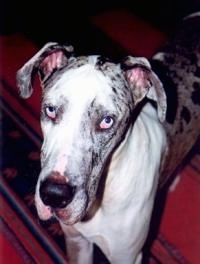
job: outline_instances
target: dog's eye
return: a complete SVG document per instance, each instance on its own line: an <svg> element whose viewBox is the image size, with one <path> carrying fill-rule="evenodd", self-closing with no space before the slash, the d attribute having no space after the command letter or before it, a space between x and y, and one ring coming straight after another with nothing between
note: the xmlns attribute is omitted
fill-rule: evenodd
<svg viewBox="0 0 200 264"><path fill-rule="evenodd" d="M46 106L45 108L45 112L48 117L53 120L56 118L56 107L52 106Z"/></svg>
<svg viewBox="0 0 200 264"><path fill-rule="evenodd" d="M110 116L106 116L100 123L99 127L101 128L99 129L103 129L102 130L111 128L114 122L113 118Z"/></svg>

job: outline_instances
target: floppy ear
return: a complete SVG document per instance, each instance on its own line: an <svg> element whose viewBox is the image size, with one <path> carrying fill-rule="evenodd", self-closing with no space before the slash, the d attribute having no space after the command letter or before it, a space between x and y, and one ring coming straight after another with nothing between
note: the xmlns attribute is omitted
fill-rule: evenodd
<svg viewBox="0 0 200 264"><path fill-rule="evenodd" d="M125 73L125 77L132 91L133 95L134 102L137 103L141 101L144 97L146 97L156 102L157 104L157 108L158 116L161 122L164 122L166 114L167 107L166 96L163 86L161 82L157 76L151 69L150 63L149 63L147 59L143 58L138 58L129 56L123 61L122 65L122 69L123 67Z"/></svg>
<svg viewBox="0 0 200 264"><path fill-rule="evenodd" d="M32 80L37 72L38 74L39 72L40 79L43 84L47 78L56 70L63 67L63 66L67 65L68 59L68 58L71 54L73 51L73 47L71 46L60 45L57 43L49 42L51 43L48 43L26 63L24 65L21 69L18 70L16 77L17 81L17 85L20 91L20 93L23 98L26 98L30 97L33 91L32 84Z"/></svg>

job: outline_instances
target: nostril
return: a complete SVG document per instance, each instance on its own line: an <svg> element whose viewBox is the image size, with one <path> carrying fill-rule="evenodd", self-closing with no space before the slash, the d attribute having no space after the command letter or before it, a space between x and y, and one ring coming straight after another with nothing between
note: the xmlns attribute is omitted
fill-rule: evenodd
<svg viewBox="0 0 200 264"><path fill-rule="evenodd" d="M40 190L40 196L44 204L52 207L53 208L63 208L67 206L72 200L75 192L75 187L72 186L66 183L58 183L50 179L47 179L41 183Z"/></svg>

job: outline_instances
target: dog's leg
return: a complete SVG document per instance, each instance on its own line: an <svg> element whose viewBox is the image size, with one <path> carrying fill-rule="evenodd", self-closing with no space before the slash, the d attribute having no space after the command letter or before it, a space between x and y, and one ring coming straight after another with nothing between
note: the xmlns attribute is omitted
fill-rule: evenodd
<svg viewBox="0 0 200 264"><path fill-rule="evenodd" d="M64 232L66 243L66 247L68 259L70 264L92 264L93 262L93 244L86 239L78 232L72 227L70 226L65 226L61 224L62 228Z"/></svg>
<svg viewBox="0 0 200 264"><path fill-rule="evenodd" d="M93 262L93 247L92 243L91 243L82 236L80 235L81 236L71 237L67 237L66 239L67 255L68 253L69 263L72 264L84 264L82 263L88 264L92 264Z"/></svg>
<svg viewBox="0 0 200 264"><path fill-rule="evenodd" d="M128 254L123 254L119 256L117 253L116 256L113 256L111 261L110 259L110 263L113 264L120 264L124 263L129 264L141 264L142 262L142 253L140 252L141 253L137 253L139 254L135 256L134 259L127 253Z"/></svg>
<svg viewBox="0 0 200 264"><path fill-rule="evenodd" d="M136 260L135 264L141 264L142 262L142 253L139 253L136 259Z"/></svg>

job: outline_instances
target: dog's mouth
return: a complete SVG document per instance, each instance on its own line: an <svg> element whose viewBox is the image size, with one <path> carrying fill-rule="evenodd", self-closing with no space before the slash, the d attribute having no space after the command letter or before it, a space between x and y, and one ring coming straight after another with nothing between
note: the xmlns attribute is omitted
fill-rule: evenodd
<svg viewBox="0 0 200 264"><path fill-rule="evenodd" d="M60 221L68 225L72 225L80 221L85 215L87 209L88 203L87 195L86 194L83 190L80 190L75 193L73 200L64 208L53 207L49 205L46 205L42 200L39 194L38 195L36 191L35 202L37 211L40 219L46 221L52 218L55 218Z"/></svg>

